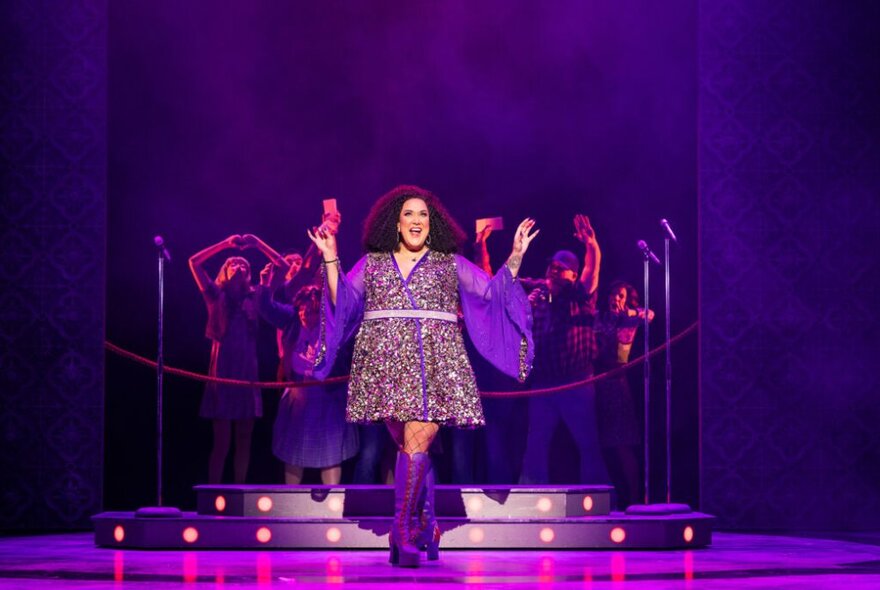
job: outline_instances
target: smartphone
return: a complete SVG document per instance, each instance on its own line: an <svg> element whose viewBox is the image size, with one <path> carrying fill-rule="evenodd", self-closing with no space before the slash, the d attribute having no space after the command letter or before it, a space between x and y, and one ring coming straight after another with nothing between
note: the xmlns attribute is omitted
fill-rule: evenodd
<svg viewBox="0 0 880 590"><path fill-rule="evenodd" d="M335 198L329 199L323 199L323 211L325 215L328 214L337 212L337 202Z"/></svg>
<svg viewBox="0 0 880 590"><path fill-rule="evenodd" d="M482 218L476 220L476 233L478 234L482 232L485 227L490 226L493 232L504 228L503 219L502 217L493 217L491 218Z"/></svg>

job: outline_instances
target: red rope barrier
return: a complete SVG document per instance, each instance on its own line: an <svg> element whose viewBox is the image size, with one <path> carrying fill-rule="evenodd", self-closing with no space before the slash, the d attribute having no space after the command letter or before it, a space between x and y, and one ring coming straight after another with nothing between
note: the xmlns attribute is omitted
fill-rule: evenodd
<svg viewBox="0 0 880 590"><path fill-rule="evenodd" d="M333 377L326 380L274 382L252 381L214 377L177 368L165 366L163 371L168 374L204 382L212 382L227 385L269 389L302 388L320 385L326 385L347 382L350 376ZM482 391L480 396L491 397L514 397L549 394L576 388L591 384L601 380L616 376L640 364L645 359L643 355L619 367L577 382L546 388L501 392L492 392ZM109 351L122 357L152 368L157 368L157 362L126 350L106 340L105 348ZM670 340L670 344L675 344L691 333L697 330L698 324L695 322ZM649 357L654 356L666 348L665 344L650 351Z"/></svg>

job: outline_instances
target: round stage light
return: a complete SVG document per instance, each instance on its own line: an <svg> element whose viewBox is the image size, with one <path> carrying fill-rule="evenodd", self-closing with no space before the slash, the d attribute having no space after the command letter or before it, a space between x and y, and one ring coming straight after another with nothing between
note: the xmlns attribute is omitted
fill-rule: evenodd
<svg viewBox="0 0 880 590"><path fill-rule="evenodd" d="M689 543L693 541L694 537L694 529L690 526L686 526L683 532L683 537L685 542Z"/></svg>
<svg viewBox="0 0 880 590"><path fill-rule="evenodd" d="M555 533L552 528L544 528L540 531L539 536L540 540L545 543L549 543L553 541L555 537Z"/></svg>
<svg viewBox="0 0 880 590"><path fill-rule="evenodd" d="M468 534L469 540L473 543L480 543L484 540L485 536L483 529L479 528L472 528Z"/></svg>
<svg viewBox="0 0 880 590"><path fill-rule="evenodd" d="M113 534L115 541L120 543L124 540L125 536L125 530L121 525L117 525L114 529Z"/></svg>
<svg viewBox="0 0 880 590"><path fill-rule="evenodd" d="M194 543L198 540L199 534L196 528L192 527L188 527L183 530L182 535L183 540L187 543Z"/></svg>
<svg viewBox="0 0 880 590"><path fill-rule="evenodd" d="M336 543L341 539L342 535L340 528L332 527L327 530L326 535L327 540L332 543Z"/></svg>
<svg viewBox="0 0 880 590"><path fill-rule="evenodd" d="M626 536L625 530L620 527L616 527L611 530L610 535L611 540L615 543L621 543L625 540Z"/></svg>
<svg viewBox="0 0 880 590"><path fill-rule="evenodd" d="M272 533L268 527L261 527L256 531L256 536L257 540L261 543L268 543L272 537Z"/></svg>
<svg viewBox="0 0 880 590"><path fill-rule="evenodd" d="M541 497L537 502L537 509L542 512L549 512L552 508L552 502L550 498L545 497Z"/></svg>
<svg viewBox="0 0 880 590"><path fill-rule="evenodd" d="M224 496L220 495L215 498L215 508L217 512L224 512L227 504Z"/></svg>
<svg viewBox="0 0 880 590"><path fill-rule="evenodd" d="M476 513L481 511L483 507L483 502L481 498L475 496L468 499L467 503L468 509L471 512Z"/></svg>
<svg viewBox="0 0 880 590"><path fill-rule="evenodd" d="M335 512L341 512L343 509L343 502L341 498L335 497L331 497L328 502L328 507L330 511Z"/></svg>
<svg viewBox="0 0 880 590"><path fill-rule="evenodd" d="M593 510L594 505L594 501L592 497L588 495L584 497L583 502L583 507L586 512L589 512Z"/></svg>
<svg viewBox="0 0 880 590"><path fill-rule="evenodd" d="M273 502L271 498L267 496L261 496L257 501L257 508L262 512L269 512L273 506Z"/></svg>

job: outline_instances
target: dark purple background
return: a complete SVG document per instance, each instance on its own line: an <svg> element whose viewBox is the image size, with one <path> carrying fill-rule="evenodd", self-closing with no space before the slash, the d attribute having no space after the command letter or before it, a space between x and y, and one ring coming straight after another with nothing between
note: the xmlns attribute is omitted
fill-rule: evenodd
<svg viewBox="0 0 880 590"><path fill-rule="evenodd" d="M445 197L464 224L477 214L536 215L545 227L567 234L562 221L578 209L593 215L606 255L605 281L614 273L639 280L631 245L637 237L654 236L657 211L687 228L696 224L692 190L699 177L702 428L702 504L724 527L786 529L877 528L880 421L877 230L880 225L876 25L879 16L876 2L700 0L698 23L694 6L677 6L676 18L634 3L561 8L560 15L507 13L503 4L426 16L407 4L353 16L346 5L331 6L327 13L286 15L287 5L261 3L265 15L150 4L114 3L109 14L104 0L58 3L18 0L0 3L0 211L4 249L0 276L2 529L88 528L88 516L106 507L148 503L153 498L151 373L109 356L106 398L103 402L102 297L110 297L107 333L119 343L150 355L154 325L154 263L148 248L154 231L166 232L177 259L169 276L169 351L173 363L202 369L208 363L200 303L182 262L190 252L233 231L256 230L277 245L302 243L301 201L317 216L319 198L333 193L345 208L344 255L355 258L359 222L370 200L396 182L421 182ZM202 480L208 430L194 418L199 388L169 379L176 444L169 453L176 499L187 499L187 484ZM544 233L529 263L534 273L557 242ZM111 133L110 230L105 229L108 118ZM103 406L107 416L106 502L102 502ZM676 300L697 308L682 272ZM492 239L496 262L504 256L506 233ZM695 234L682 229L686 259Z"/></svg>
<svg viewBox="0 0 880 590"><path fill-rule="evenodd" d="M335 196L344 215L340 254L348 266L359 256L360 224L373 200L397 183L415 183L436 191L471 235L475 217L503 215L509 228L490 238L494 265L501 264L509 251L513 227L526 215L534 216L544 230L527 258L526 273L542 275L546 260L557 248L583 249L572 236L572 216L579 211L590 215L604 251L602 285L622 276L641 287L642 267L635 241L645 239L662 252L661 216L671 219L683 241L675 259L675 330L696 320L696 5L689 0L653 7L644 3L560 3L551 11L540 5L525 7L500 1L475 3L235 3L219 11L213 3L135 2L113 4L110 15L110 214L108 288L108 339L149 356L153 353L155 265L149 243L156 232L164 235L177 258L168 271L167 359L170 364L205 372L210 346L203 336L206 312L184 261L192 253L233 233L255 232L277 248L306 245L305 228L319 220L322 197ZM203 481L210 425L196 416L201 386L173 379L168 382L170 439L169 482L185 496L190 485ZM149 437L150 373L111 359L108 386L108 430L111 450L132 436ZM681 348L679 422L684 433L682 490L696 499L696 338ZM123 504L149 482L150 444L108 455L108 503ZM280 475L267 449L273 394L267 394L268 419L259 424L252 481L277 481ZM661 307L662 271L655 267L654 307ZM563 481L578 477L561 469Z"/></svg>

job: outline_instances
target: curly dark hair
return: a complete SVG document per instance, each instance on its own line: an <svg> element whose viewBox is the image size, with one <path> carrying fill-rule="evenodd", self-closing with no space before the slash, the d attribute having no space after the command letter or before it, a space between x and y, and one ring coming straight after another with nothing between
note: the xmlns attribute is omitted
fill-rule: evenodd
<svg viewBox="0 0 880 590"><path fill-rule="evenodd" d="M466 238L465 233L434 194L417 186L402 185L394 188L378 199L371 209L364 223L363 246L367 252L392 252L398 249L400 240L397 229L397 225L404 202L412 198L422 199L428 206L430 228L428 238L430 242L428 246L432 250L444 253L457 253Z"/></svg>
<svg viewBox="0 0 880 590"><path fill-rule="evenodd" d="M606 293L605 301L607 301L618 291L622 288L625 289L627 295L626 302L627 307L631 309L637 309L639 306L639 297L638 292L634 286L627 282L622 280L614 280L609 286Z"/></svg>

